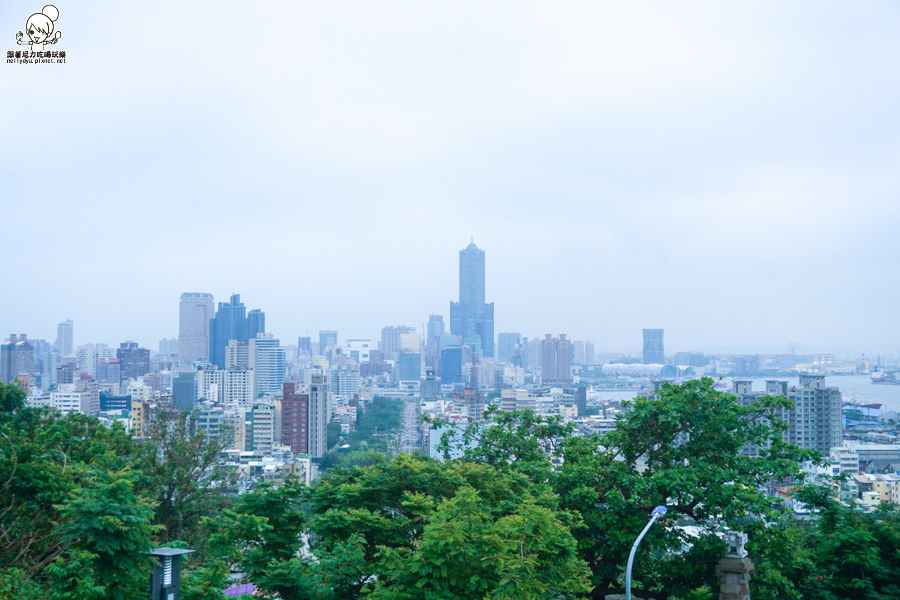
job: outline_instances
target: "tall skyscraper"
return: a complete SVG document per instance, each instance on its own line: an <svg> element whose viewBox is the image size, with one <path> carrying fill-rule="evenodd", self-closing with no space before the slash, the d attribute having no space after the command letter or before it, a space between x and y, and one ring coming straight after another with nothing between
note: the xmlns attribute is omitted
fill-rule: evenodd
<svg viewBox="0 0 900 600"><path fill-rule="evenodd" d="M265 325L265 313L259 309L254 309L248 312L247 319L248 328L247 335L249 340L256 338L258 334L266 332Z"/></svg>
<svg viewBox="0 0 900 600"><path fill-rule="evenodd" d="M188 362L209 360L210 336L210 321L214 316L214 299L212 295L207 293L183 293L180 298L179 317L178 355L180 359Z"/></svg>
<svg viewBox="0 0 900 600"><path fill-rule="evenodd" d="M643 347L642 360L643 364L665 364L663 337L664 329L643 329Z"/></svg>
<svg viewBox="0 0 900 600"><path fill-rule="evenodd" d="M459 302L450 302L450 332L461 337L463 342L471 347L480 346L483 356L494 357L494 303L485 303L485 253L472 242L459 253Z"/></svg>
<svg viewBox="0 0 900 600"><path fill-rule="evenodd" d="M338 334L337 330L321 330L319 333L319 350L318 348L319 355L325 356L329 348L336 348L338 344Z"/></svg>
<svg viewBox="0 0 900 600"><path fill-rule="evenodd" d="M224 369L226 365L225 357L228 340L236 340L241 344L245 345L249 343L251 331L265 326L264 313L257 309L250 311L251 318L247 316L245 305L241 302L239 294L233 294L228 303L218 303L218 310L210 322L210 362Z"/></svg>
<svg viewBox="0 0 900 600"><path fill-rule="evenodd" d="M57 335L57 348L60 356L70 356L74 354L73 335L73 321L69 319L58 324Z"/></svg>

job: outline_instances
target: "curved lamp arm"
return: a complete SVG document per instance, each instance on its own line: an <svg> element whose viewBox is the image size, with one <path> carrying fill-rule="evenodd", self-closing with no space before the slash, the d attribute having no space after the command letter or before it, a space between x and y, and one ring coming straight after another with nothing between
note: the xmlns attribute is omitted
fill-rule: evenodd
<svg viewBox="0 0 900 600"><path fill-rule="evenodd" d="M627 564L626 575L626 600L631 600L631 577L633 560L638 546L641 541L647 532L656 520L666 514L667 510L666 506L661 505L654 508L651 513L651 517L649 521L638 536L631 549Z"/></svg>

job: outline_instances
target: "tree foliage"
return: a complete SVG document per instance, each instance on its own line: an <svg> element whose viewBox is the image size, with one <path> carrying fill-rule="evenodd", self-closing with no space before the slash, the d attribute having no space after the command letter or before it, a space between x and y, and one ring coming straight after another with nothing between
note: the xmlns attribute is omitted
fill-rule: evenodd
<svg viewBox="0 0 900 600"><path fill-rule="evenodd" d="M78 414L64 416L53 410L28 408L19 404L13 411L0 414L0 588L14 585L22 590L18 597L67 598L132 598L138 589L147 588L141 579L149 572L141 553L149 549L155 529L151 523L152 504L135 492L134 485L137 475L129 466L131 439L119 425L104 426L98 420ZM10 386L0 385L0 395L10 396Z"/></svg>
<svg viewBox="0 0 900 600"><path fill-rule="evenodd" d="M107 426L97 419L79 414L64 415L54 410L24 407L21 388L0 384L0 575L0 597L67 599L126 599L142 597L149 587L150 563L146 553L171 526L172 518L158 509L160 497L186 498L191 518L203 516L227 500L226 489L210 457L217 453L216 447L193 436L177 422L162 437L136 441L117 423ZM15 596L4 595L7 589L17 589Z"/></svg>
<svg viewBox="0 0 900 600"><path fill-rule="evenodd" d="M455 439L458 459L440 461L418 455L387 456L372 452L370 465L333 467L311 488L291 478L278 488L263 484L235 499L218 457L223 443L199 430L192 416L164 412L144 439L135 440L117 425L106 427L94 418L23 407L20 388L0 385L0 597L59 599L137 598L146 592L150 564L143 552L163 539L196 548L184 571L184 600L220 600L239 572L263 593L287 600L371 598L377 600L473 598L601 598L621 591L627 554L654 506L665 503L670 512L644 539L634 567L634 595L658 599L703 600L715 597L718 585L714 570L725 546L716 534L725 526L748 532L755 569L752 585L754 598L827 600L900 598L900 515L895 509L866 514L833 501L827 488L805 487L797 495L817 511L811 520L791 519L765 491L771 481L798 477L798 462L817 456L781 441L784 425L774 417L787 400L766 397L749 406L714 389L709 379L664 386L651 398L636 398L609 435L578 437L560 418L543 418L530 411L505 413L493 410ZM368 442L389 439L389 424L399 425L398 404L383 400L363 420ZM675 525L694 525L699 534L690 536ZM355 452L367 453L359 437Z"/></svg>
<svg viewBox="0 0 900 600"><path fill-rule="evenodd" d="M220 456L229 443L227 430L211 436L199 428L196 414L162 409L149 427L144 438L134 443L132 459L136 469L142 474L138 484L141 492L152 498L155 508L153 522L163 527L159 534L160 541L181 540L194 547L202 543L200 525L202 518L215 514L229 504L228 492L235 487L236 474L222 463Z"/></svg>
<svg viewBox="0 0 900 600"><path fill-rule="evenodd" d="M536 483L548 483L558 499L560 508L579 516L579 524L573 529L580 555L591 568L594 598L621 590L623 568L632 544L656 505L668 505L670 525L677 521L704 527L699 538L690 538L681 530L671 526L654 527L646 537L636 562L635 577L643 583L636 593L657 598L687 593L705 586L715 586L714 566L724 547L715 530L727 526L763 535L765 520L777 517L781 507L761 490L772 480L799 476L798 462L817 456L781 441L785 425L775 417L778 408L788 405L786 398L764 398L751 405L742 405L735 396L716 391L710 378L677 385L664 384L652 398L637 398L617 420L617 429L603 436L575 437L559 418L542 418L530 411L511 413L488 412L489 421L469 426L457 442L465 460L487 463L495 468L523 474ZM757 457L742 453L747 446L760 448Z"/></svg>

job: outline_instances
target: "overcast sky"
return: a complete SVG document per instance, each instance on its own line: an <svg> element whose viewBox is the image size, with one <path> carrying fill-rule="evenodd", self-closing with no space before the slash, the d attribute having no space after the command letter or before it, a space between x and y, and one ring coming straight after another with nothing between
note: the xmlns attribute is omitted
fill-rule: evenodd
<svg viewBox="0 0 900 600"><path fill-rule="evenodd" d="M59 320L75 321L75 343L136 341L155 350L160 338L178 336L178 299L182 292L211 292L221 302L234 292L266 314L268 329L287 343L322 329L338 329L341 337L378 337L384 325L422 325L433 312L449 317L449 302L458 298L458 252L473 239L486 252L487 300L495 302L495 330L538 336L551 332L594 341L598 351L639 351L642 328L664 327L666 352L743 350L858 353L899 355L900 271L900 6L895 2L388 2L200 1L188 0L60 2L56 50L67 51L66 65L0 64L0 220L2 224L0 338L14 332L54 341ZM17 50L15 35L43 1L4 0L0 5L0 50Z"/></svg>

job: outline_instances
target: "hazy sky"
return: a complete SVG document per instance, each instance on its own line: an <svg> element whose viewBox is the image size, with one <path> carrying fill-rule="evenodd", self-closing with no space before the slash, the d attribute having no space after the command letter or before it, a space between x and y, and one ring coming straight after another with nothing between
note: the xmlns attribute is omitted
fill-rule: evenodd
<svg viewBox="0 0 900 600"><path fill-rule="evenodd" d="M665 327L666 352L719 349L833 351L897 356L900 240L900 6L895 2L339 2L158 0L150 2L60 2L56 50L67 51L66 65L0 64L0 263L5 281L0 299L0 339L13 332L54 340L58 321L75 320L75 343L137 341L155 350L159 338L178 336L178 297L185 291L210 292L221 302L237 291L249 308L264 309L269 330L287 343L322 329L338 329L341 337L378 337L384 324L422 325L433 312L449 317L449 302L458 296L458 253L472 238L486 252L487 300L495 302L496 329L535 337L551 331L594 341L598 350L638 351L643 327ZM43 1L4 0L0 5L0 50L17 50L15 35Z"/></svg>

